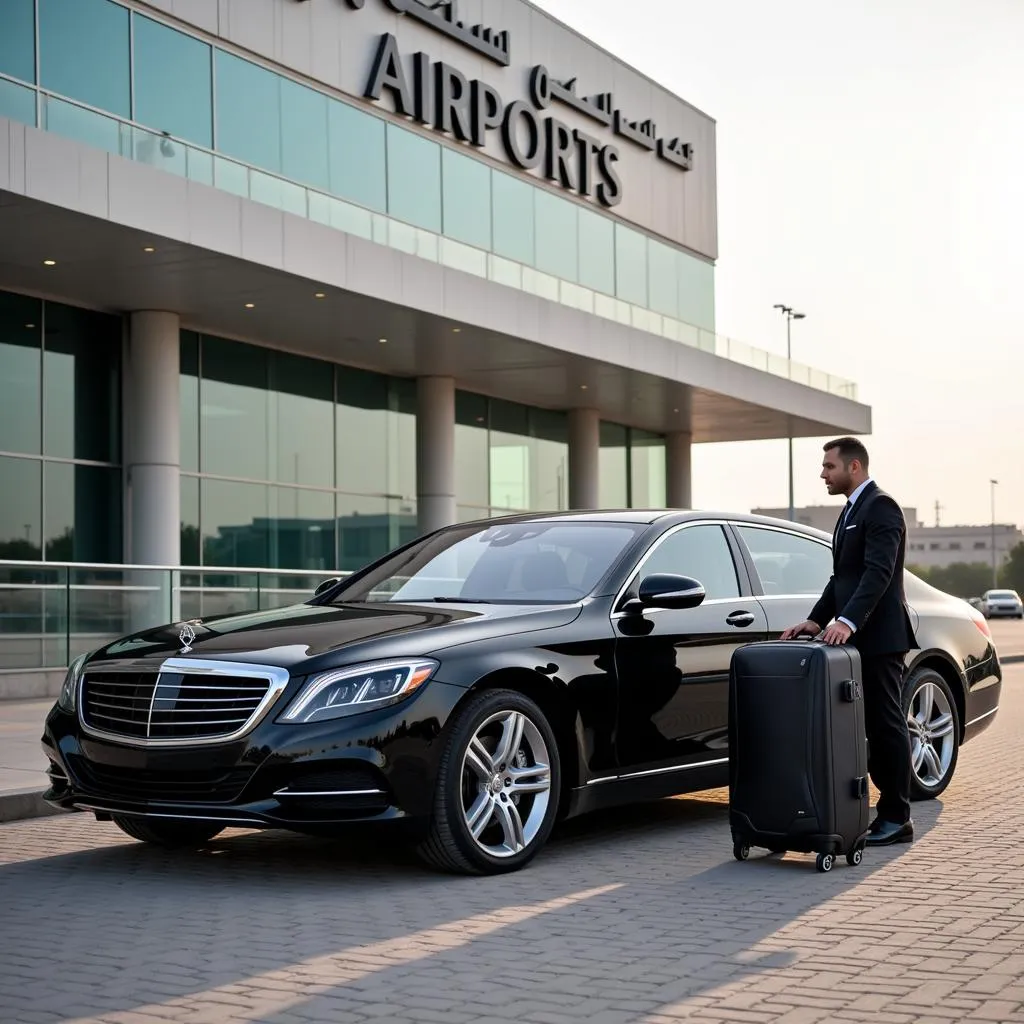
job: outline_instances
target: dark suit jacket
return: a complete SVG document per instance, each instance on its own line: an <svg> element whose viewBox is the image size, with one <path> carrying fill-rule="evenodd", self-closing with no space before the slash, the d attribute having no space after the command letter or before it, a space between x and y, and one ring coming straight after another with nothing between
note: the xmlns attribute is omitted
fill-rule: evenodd
<svg viewBox="0 0 1024 1024"><path fill-rule="evenodd" d="M834 619L845 617L857 627L850 642L864 655L900 653L916 648L917 644L906 603L903 578L906 540L906 524L899 504L872 481L859 496L842 525L838 524L833 540L833 575L809 617L822 628Z"/></svg>

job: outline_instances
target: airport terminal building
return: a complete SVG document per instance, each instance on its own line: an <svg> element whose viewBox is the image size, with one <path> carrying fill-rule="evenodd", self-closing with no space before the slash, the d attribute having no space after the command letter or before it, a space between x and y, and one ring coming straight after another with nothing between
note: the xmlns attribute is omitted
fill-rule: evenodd
<svg viewBox="0 0 1024 1024"><path fill-rule="evenodd" d="M262 567L316 571L354 568L423 530L510 511L691 504L691 447L694 443L870 431L870 415L850 383L715 334L716 154L714 120L522 0L2 0L0 21L0 561Z"/></svg>

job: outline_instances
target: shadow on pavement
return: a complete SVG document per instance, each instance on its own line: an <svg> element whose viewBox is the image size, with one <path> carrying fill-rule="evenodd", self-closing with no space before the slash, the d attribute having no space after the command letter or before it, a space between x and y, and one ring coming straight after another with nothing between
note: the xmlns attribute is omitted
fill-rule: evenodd
<svg viewBox="0 0 1024 1024"><path fill-rule="evenodd" d="M828 876L815 872L813 856L780 857L755 850L744 864L732 860L726 803L719 792L602 812L562 824L541 856L523 872L488 878L451 877L424 870L410 850L379 835L338 842L277 833L228 833L205 851L181 854L116 841L114 826L82 821L112 845L12 864L0 869L1 938L8 954L0 965L0 1004L58 1022L91 1015L122 1021L148 1006L181 1017L235 1005L246 1020L275 1024L391 1014L390 1020L421 1020L424 1009L511 1020L539 1011L575 1018L601 1012L603 1024L634 1021L732 979L785 966L797 955L790 950L757 948L796 919L870 878L906 846L867 852L860 868L841 861ZM18 979L30 959L50 958L57 948L61 958L48 991L28 992ZM941 803L915 804L918 841L937 823Z"/></svg>

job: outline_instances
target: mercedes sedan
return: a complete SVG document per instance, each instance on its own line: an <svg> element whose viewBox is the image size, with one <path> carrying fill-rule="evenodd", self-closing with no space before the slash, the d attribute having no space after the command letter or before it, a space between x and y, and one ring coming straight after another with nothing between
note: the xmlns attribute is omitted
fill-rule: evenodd
<svg viewBox="0 0 1024 1024"><path fill-rule="evenodd" d="M308 602L280 610L175 623L121 639L73 662L42 737L52 783L46 798L56 806L92 812L140 840L170 846L201 846L226 827L280 828L322 834L373 826L400 827L430 864L452 872L493 873L521 868L542 848L557 820L613 805L728 785L728 678L731 655L739 645L771 638L805 617L831 574L830 536L798 525L760 517L667 511L618 511L521 516L453 526L418 539L346 578L326 581ZM920 648L908 654L903 698L913 738L914 798L934 797L950 783L961 745L992 722L1000 701L1001 669L982 614L907 574L907 592Z"/></svg>

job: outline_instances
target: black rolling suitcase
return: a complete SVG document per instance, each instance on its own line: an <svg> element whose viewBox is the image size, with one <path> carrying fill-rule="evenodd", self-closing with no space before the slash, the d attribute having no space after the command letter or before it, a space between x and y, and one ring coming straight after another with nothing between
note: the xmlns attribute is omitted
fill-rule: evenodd
<svg viewBox="0 0 1024 1024"><path fill-rule="evenodd" d="M736 859L745 860L752 845L775 851L817 852L817 870L830 871L837 856L844 854L851 865L859 865L869 825L867 754L860 654L849 645L830 646L814 640L755 642L737 649L731 660L729 702L730 779L730 822Z"/></svg>

